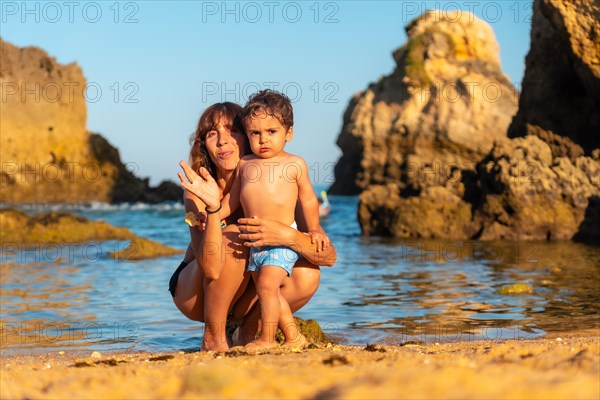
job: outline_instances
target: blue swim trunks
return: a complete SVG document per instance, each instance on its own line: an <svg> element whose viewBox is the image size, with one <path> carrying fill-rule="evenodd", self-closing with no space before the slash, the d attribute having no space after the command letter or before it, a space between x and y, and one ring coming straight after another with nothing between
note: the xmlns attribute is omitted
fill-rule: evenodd
<svg viewBox="0 0 600 400"><path fill-rule="evenodd" d="M294 265L298 259L298 253L287 247L279 246L280 247L272 246L261 246L263 247L254 248L250 248L248 271L254 271L264 266L276 266L284 269L290 277Z"/></svg>

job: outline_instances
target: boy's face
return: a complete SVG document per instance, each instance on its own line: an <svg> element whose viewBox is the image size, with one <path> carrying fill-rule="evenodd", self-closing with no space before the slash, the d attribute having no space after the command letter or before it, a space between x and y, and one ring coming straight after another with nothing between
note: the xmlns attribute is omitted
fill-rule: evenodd
<svg viewBox="0 0 600 400"><path fill-rule="evenodd" d="M292 139L293 131L292 127L286 129L278 119L263 112L249 119L246 124L246 132L248 136L252 152L258 157L267 159L272 158L280 154L284 149L286 142Z"/></svg>

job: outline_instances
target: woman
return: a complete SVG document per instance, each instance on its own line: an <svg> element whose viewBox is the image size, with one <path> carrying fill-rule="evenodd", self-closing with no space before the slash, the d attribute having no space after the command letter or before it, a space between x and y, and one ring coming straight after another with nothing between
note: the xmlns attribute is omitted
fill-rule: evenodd
<svg viewBox="0 0 600 400"><path fill-rule="evenodd" d="M198 216L205 214L199 227L190 227L191 240L183 261L172 277L169 285L175 304L184 315L190 319L205 322L205 332L201 350L223 351L229 348L226 337L226 324L230 315L230 321L241 321L238 344L245 344L253 340L258 328L260 309L254 306L257 300L255 288L246 269L248 250L250 246L278 245L291 246L304 257L296 263L292 275L285 280L281 292L294 312L304 306L313 295L318 287L320 275L319 265L333 266L336 257L334 245L324 252L316 251L307 235L275 221L243 218L243 213L241 209L222 222L219 217L220 199L229 192L236 175L238 160L250 150L240 118L241 107L235 103L226 102L214 104L203 113L191 142L190 165L180 162L186 176L178 175L185 190L184 201L186 212L191 212ZM305 230L302 216L297 214L297 223L300 230Z"/></svg>

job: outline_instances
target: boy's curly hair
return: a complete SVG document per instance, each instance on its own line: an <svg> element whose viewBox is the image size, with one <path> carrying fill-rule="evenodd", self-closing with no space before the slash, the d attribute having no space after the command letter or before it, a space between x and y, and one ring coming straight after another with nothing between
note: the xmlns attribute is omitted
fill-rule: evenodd
<svg viewBox="0 0 600 400"><path fill-rule="evenodd" d="M269 89L265 89L254 94L249 98L241 113L241 119L246 125L252 117L253 118L263 112L267 115L276 118L283 126L286 130L293 126L293 108L290 100L285 94L275 91Z"/></svg>

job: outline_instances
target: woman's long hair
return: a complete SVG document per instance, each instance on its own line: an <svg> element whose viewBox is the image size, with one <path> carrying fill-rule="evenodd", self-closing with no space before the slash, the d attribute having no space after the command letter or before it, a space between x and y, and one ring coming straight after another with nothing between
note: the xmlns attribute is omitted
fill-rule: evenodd
<svg viewBox="0 0 600 400"><path fill-rule="evenodd" d="M191 168L198 174L201 167L205 167L216 180L217 178L217 172L215 164L211 160L206 148L206 135L210 130L214 130L222 117L228 121L226 127L232 131L237 131L243 134L246 140L244 127L240 117L242 109L240 105L230 102L224 102L222 103L216 103L207 108L202 114L199 120L196 130L190 137L190 143L191 147L189 156ZM249 151L250 148L248 144L245 151ZM241 157L246 154L240 154Z"/></svg>

